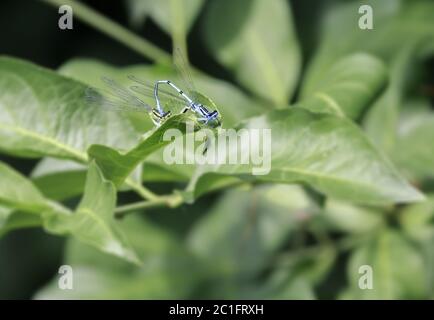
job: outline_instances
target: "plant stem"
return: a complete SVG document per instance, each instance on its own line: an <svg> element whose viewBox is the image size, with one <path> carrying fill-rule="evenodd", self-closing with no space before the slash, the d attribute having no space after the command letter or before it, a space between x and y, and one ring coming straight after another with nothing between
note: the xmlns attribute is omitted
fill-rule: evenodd
<svg viewBox="0 0 434 320"><path fill-rule="evenodd" d="M129 186L136 192L145 199L150 200L154 200L159 198L159 196L148 189L142 185L136 182L129 178L128 177L125 181L125 183Z"/></svg>
<svg viewBox="0 0 434 320"><path fill-rule="evenodd" d="M130 31L122 26L99 13L86 5L74 0L40 0L55 7L59 7L63 5L70 5L73 9L73 14L85 23L129 47L150 60L163 64L170 65L171 63L171 57L168 53Z"/></svg>
<svg viewBox="0 0 434 320"><path fill-rule="evenodd" d="M172 194L164 196L157 196L157 198L153 200L143 201L138 202L117 207L115 210L115 218L121 218L130 212L141 209L161 207L165 206L173 208L179 206L182 202L182 197L178 194Z"/></svg>
<svg viewBox="0 0 434 320"><path fill-rule="evenodd" d="M171 11L170 9L171 15L171 26L172 42L173 48L179 48L179 49L184 57L188 57L187 51L186 32L186 23L184 19L184 11L185 9L182 2L178 0L171 0L170 3Z"/></svg>

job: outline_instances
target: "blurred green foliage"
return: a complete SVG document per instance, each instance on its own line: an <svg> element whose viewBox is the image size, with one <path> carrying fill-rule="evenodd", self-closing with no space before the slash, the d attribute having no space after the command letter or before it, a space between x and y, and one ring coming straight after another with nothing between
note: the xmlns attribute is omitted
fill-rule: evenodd
<svg viewBox="0 0 434 320"><path fill-rule="evenodd" d="M0 15L17 16L17 21L0 19L1 30L11 30L4 38L0 67L0 298L146 299L231 298L279 299L433 299L434 247L434 110L434 2L426 0L307 1L227 0L129 0L104 4L92 0L89 7L66 0L74 9L74 30L62 31L57 28L58 12L46 4L59 5L58 0L45 0L31 3L2 1ZM160 134L164 129L181 127L189 116L175 116L156 130L145 113L112 113L86 105L82 95L87 86L101 87L101 75L129 86L128 74L151 81L178 77L167 61L170 43L188 55L198 91L212 98L221 112L225 128L272 128L271 172L264 176L251 176L251 165L225 166L165 165ZM61 264L73 266L74 290L59 290L57 271ZM358 27L360 5L368 4L373 8L374 30L363 30ZM360 289L361 265L373 267L373 289ZM143 38L136 38L113 21L130 28ZM42 30L35 43L35 29ZM103 20L98 11L111 17ZM104 32L105 37L85 24Z"/></svg>

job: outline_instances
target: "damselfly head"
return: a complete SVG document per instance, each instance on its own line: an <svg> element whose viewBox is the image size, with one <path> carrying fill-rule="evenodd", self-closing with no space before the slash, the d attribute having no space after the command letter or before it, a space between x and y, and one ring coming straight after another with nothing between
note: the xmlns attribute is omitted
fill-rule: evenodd
<svg viewBox="0 0 434 320"><path fill-rule="evenodd" d="M206 114L203 114L201 118L200 117L200 122L214 129L220 127L221 125L221 123L218 111L216 110L212 111L214 112L206 112Z"/></svg>
<svg viewBox="0 0 434 320"><path fill-rule="evenodd" d="M213 113L215 113L215 116L210 117L207 122L207 125L213 128L217 128L221 126L221 122L219 118L219 114L218 111L214 111Z"/></svg>

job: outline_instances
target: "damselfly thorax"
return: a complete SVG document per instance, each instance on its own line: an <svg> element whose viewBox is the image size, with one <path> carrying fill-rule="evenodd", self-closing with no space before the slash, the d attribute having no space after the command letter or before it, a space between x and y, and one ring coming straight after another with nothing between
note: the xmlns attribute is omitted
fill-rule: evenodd
<svg viewBox="0 0 434 320"><path fill-rule="evenodd" d="M182 114L190 110L197 114L199 116L198 120L202 123L207 124L216 119L218 115L218 111L216 110L210 112L203 104L196 102L175 85L174 83L169 80L160 80L155 83L154 92L155 99L156 101L157 109L163 112L158 94L159 84L166 84L173 88L173 89L177 91L180 96L183 97L188 104L188 106L182 110Z"/></svg>

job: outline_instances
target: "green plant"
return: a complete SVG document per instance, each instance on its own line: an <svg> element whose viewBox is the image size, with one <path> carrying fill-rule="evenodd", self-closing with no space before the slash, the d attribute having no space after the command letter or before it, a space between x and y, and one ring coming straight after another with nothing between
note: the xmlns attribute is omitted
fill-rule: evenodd
<svg viewBox="0 0 434 320"><path fill-rule="evenodd" d="M49 233L68 237L64 263L73 266L77 284L72 292L57 289L57 279L39 291L35 297L108 298L286 298L307 299L325 296L335 298L433 298L432 262L433 234L434 116L428 98L417 90L423 78L424 63L434 55L434 4L430 1L362 1L375 8L375 29L369 31L357 29L359 1L338 3L328 10L321 29L319 46L302 77L302 54L297 38L303 37L303 30L296 32L289 3L283 0L221 0L208 2L202 22L204 41L213 57L234 76L236 85L212 77L199 70L193 70L198 88L216 101L227 128L271 128L271 173L263 176L251 176L246 166L220 166L217 171L207 166L164 164L162 135L167 128L183 128L188 115L174 116L156 130L146 115L112 113L85 105L82 94L88 85L101 87L100 76L105 75L125 84L129 73L150 81L175 77L170 65L170 55L77 1L43 0L49 4L58 5L70 3L77 17L151 60L151 64L117 68L95 60L77 58L52 71L16 58L0 56L0 151L11 156L40 159L32 174L26 176L5 163L0 163L0 234L24 227L41 227ZM173 45L187 53L187 34L204 4L201 0L186 0L181 7L178 0L148 1L129 0L133 22L140 25L147 16L172 36ZM374 271L374 290L359 290L360 265L371 265ZM346 268L345 278L334 273L338 266ZM327 290L328 284L338 282L338 290Z"/></svg>

